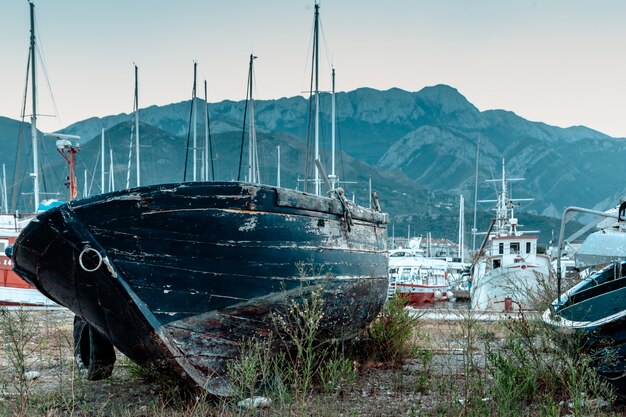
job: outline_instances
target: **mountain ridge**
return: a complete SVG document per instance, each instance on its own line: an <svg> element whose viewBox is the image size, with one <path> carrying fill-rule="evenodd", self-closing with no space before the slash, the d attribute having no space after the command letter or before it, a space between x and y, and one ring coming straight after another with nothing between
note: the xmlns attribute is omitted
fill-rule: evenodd
<svg viewBox="0 0 626 417"><path fill-rule="evenodd" d="M338 146L348 156L373 167L372 176L383 178L391 172L402 175L434 195L449 196L461 194L472 196L475 182L476 148L480 139L479 172L479 196L487 195L492 191L482 180L496 177L504 158L510 176L525 177L527 182L514 185L515 197L535 197L535 202L524 208L529 213L559 217L565 206L576 205L601 209L626 191L619 178L626 173L620 161L626 158L626 141L580 125L563 128L525 119L511 111L498 109L481 111L456 89L443 83L413 92L395 88L382 91L366 87L336 94ZM307 134L309 101L301 96L255 101L255 122L258 132L268 138L283 134L303 143L311 139ZM162 106L153 105L139 110L141 122L178 138L186 138L189 125L190 99ZM240 143L244 101L225 100L209 104L212 135L237 132ZM62 132L81 135L85 146L100 135L101 128L109 129L131 120L131 114L120 113L100 118L94 117L70 125ZM320 94L321 152L324 165L329 166L330 140L330 94ZM419 206L404 208L419 213L430 210L426 201L421 201ZM204 115L201 109L198 114L198 126L203 133Z"/></svg>

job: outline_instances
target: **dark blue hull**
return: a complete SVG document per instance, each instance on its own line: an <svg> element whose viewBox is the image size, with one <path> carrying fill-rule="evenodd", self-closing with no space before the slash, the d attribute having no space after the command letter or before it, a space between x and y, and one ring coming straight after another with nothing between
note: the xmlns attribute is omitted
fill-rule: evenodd
<svg viewBox="0 0 626 417"><path fill-rule="evenodd" d="M572 340L580 342L582 348L594 358L593 363L598 374L616 388L621 395L626 395L626 263L621 262L610 265L601 271L587 278L575 286L553 303L550 309L544 313L543 318L546 323L568 336L564 340L572 344ZM577 336L572 339L571 334Z"/></svg>
<svg viewBox="0 0 626 417"><path fill-rule="evenodd" d="M233 182L218 183L189 183L143 187L72 202L43 213L22 232L15 245L13 255L15 271L53 300L67 307L93 326L122 352L135 361L173 371L216 394L227 394L229 384L224 374L226 361L236 357L241 340L252 337L264 337L277 330L271 315L283 314L292 303L311 298L314 292L322 295L324 315L319 337L348 339L355 336L375 317L384 302L387 288L386 215L361 208L336 198L321 197L273 187Z"/></svg>

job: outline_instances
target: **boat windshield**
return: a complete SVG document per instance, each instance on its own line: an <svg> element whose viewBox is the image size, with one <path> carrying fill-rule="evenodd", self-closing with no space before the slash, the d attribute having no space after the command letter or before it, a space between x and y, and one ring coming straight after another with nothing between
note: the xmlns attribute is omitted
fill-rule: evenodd
<svg viewBox="0 0 626 417"><path fill-rule="evenodd" d="M408 281L410 277L411 268L404 268L401 270L401 274L400 279L404 281Z"/></svg>
<svg viewBox="0 0 626 417"><path fill-rule="evenodd" d="M600 271L582 281L573 287L568 291L569 295L567 300L562 307L565 308L581 303L601 295L607 294L614 291L626 287L626 261L621 261L612 263Z"/></svg>
<svg viewBox="0 0 626 417"><path fill-rule="evenodd" d="M606 267L597 273L588 278L592 284L592 286L604 284L604 283L621 278L626 277L626 260L621 262L617 262L610 264Z"/></svg>

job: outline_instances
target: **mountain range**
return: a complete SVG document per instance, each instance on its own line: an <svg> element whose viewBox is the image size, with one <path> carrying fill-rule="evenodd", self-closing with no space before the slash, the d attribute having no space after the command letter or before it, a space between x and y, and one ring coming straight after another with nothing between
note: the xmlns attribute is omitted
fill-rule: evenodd
<svg viewBox="0 0 626 417"><path fill-rule="evenodd" d="M405 234L409 224L414 233L430 232L455 239L457 230L458 196L464 194L466 201L466 213L472 210L477 150L479 142L479 198L494 199L494 186L483 181L499 177L504 159L509 177L524 177L525 181L511 183L513 197L531 197L535 200L521 206L521 221L532 228L541 227L543 240L547 240L551 230L558 227L558 219L564 207L571 205L600 209L605 209L616 203L626 189L620 179L625 169L620 162L626 157L626 141L582 126L561 128L527 120L509 111L499 110L480 111L455 89L445 85L437 85L415 92L393 89L385 91L364 88L336 94L339 154L338 172L349 197L353 194L358 203L367 205L369 178L381 199L384 209L390 213L398 235ZM297 179L304 176L305 156L311 140L307 133L310 124L309 99L297 97L255 101L255 122L258 132L263 182L276 183L277 145L281 147L281 177L283 186L304 187ZM163 106L151 106L140 110L142 147L142 181L166 182L182 180L190 119L190 100ZM83 147L80 157L89 173L96 171L100 145L100 131L105 128L107 141L113 146L117 187L124 186L131 126L129 114L121 114L84 120L68 126L63 132L82 136ZM229 180L237 177L244 102L223 101L209 104L216 179ZM320 98L323 165L330 170L330 94L322 94ZM0 118L0 145L11 148L19 122ZM198 111L198 137L204 139L204 112ZM488 213L492 205L480 203L477 210ZM51 166L61 167L58 159Z"/></svg>

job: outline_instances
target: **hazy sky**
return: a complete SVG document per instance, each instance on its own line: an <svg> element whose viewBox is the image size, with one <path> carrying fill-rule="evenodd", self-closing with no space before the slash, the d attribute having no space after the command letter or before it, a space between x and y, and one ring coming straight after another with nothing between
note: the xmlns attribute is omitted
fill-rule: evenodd
<svg viewBox="0 0 626 417"><path fill-rule="evenodd" d="M514 111L522 117L560 126L585 125L614 136L626 136L626 1L617 0L321 0L324 57L322 89L329 89L330 64L336 66L338 91L349 91L363 86L386 90L395 86L412 92L440 82L455 87L481 110L500 108ZM251 52L259 57L255 64L257 98L295 96L308 89L310 45L313 23L313 0L35 0L38 37L59 118L41 117L39 125L43 130L55 130L85 118L132 111L133 61L140 69L140 108L187 100L191 93L193 60L198 62L199 80L207 79L209 102L244 99L248 57ZM29 8L26 0L0 0L0 115L19 119L24 90L29 38ZM55 114L46 80L40 70L40 114Z"/></svg>

